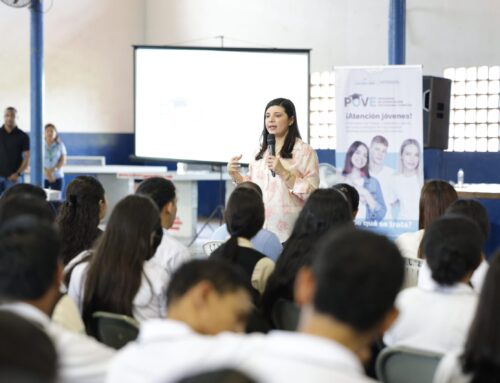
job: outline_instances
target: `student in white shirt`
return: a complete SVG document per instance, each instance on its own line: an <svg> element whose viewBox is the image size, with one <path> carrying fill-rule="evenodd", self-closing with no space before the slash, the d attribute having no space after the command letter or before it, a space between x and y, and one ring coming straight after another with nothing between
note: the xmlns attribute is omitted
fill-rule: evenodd
<svg viewBox="0 0 500 383"><path fill-rule="evenodd" d="M488 383L498 382L500 375L500 332L499 328L500 318L500 307L498 303L500 298L500 253L496 252L492 259L479 300L477 309L465 343L460 349L446 355L439 365L434 378L434 383Z"/></svg>
<svg viewBox="0 0 500 383"><path fill-rule="evenodd" d="M46 222L29 217L20 217L3 224L0 230L0 295L2 299L0 310L10 311L37 324L47 333L54 343L59 357L59 377L58 381L71 383L88 382L103 382L107 367L109 362L114 355L114 351L83 335L69 331L51 321L50 317L60 295L59 290L62 279L62 273L63 267L59 255L61 251L61 243L58 235L53 226Z"/></svg>
<svg viewBox="0 0 500 383"><path fill-rule="evenodd" d="M135 193L148 196L155 202L160 212L161 224L163 228L163 238L154 256L150 262L155 263L163 267L169 276L182 264L192 258L187 247L171 235L168 231L173 225L176 218L177 210L177 199L175 186L171 181L164 178L156 177L145 179L138 187Z"/></svg>
<svg viewBox="0 0 500 383"><path fill-rule="evenodd" d="M153 255L161 240L162 233L157 206L149 197L137 195L129 195L120 201L115 207L111 215L106 229L94 251L90 252L87 260L75 266L72 272L68 293L80 309L88 333L94 334L92 315L96 310L131 316L140 321L151 318L161 318L165 316L165 291L169 277L161 267L147 262Z"/></svg>
<svg viewBox="0 0 500 383"><path fill-rule="evenodd" d="M118 354L109 371L107 382L171 382L185 375L223 367L237 368L260 382L286 383L293 382L337 382L348 383L373 381L365 376L362 363L369 355L371 342L389 327L397 316L394 300L403 282L404 268L403 261L395 245L386 238L370 232L347 229L336 234L326 235L318 247L312 268L303 268L299 274L296 286L296 302L303 306L299 333L275 331L266 336L258 334L247 336L226 333L213 337L202 336L171 328L156 320L154 324L145 323L137 341L129 344Z"/></svg>
<svg viewBox="0 0 500 383"><path fill-rule="evenodd" d="M470 285L470 279L474 271L480 263L484 239L480 230L474 222L464 217L449 216L437 219L426 229L422 243L427 262L430 268L432 277L436 284L427 288L414 287L402 291L398 297L397 304L401 314L397 322L384 336L384 341L388 346L399 345L441 353L451 351L462 345L475 312L478 298L477 294Z"/></svg>

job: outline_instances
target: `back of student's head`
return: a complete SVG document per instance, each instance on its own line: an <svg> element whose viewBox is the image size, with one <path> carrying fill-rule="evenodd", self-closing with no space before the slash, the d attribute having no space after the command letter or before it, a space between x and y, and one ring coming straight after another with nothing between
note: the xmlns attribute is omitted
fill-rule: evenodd
<svg viewBox="0 0 500 383"><path fill-rule="evenodd" d="M0 338L2 342L2 347L0 347L0 381L5 382L28 383L51 383L56 381L57 373L57 354L54 346L51 340L42 328L27 320L11 312L0 310Z"/></svg>
<svg viewBox="0 0 500 383"><path fill-rule="evenodd" d="M243 373L237 370L231 369L219 369L200 373L180 379L176 383L256 383L256 381L250 377Z"/></svg>
<svg viewBox="0 0 500 383"><path fill-rule="evenodd" d="M164 206L175 199L176 195L176 190L175 186L171 181L164 178L158 177L151 177L140 183L135 193L145 195L149 197L155 202L157 206L160 211L164 208Z"/></svg>
<svg viewBox="0 0 500 383"><path fill-rule="evenodd" d="M486 276L480 296L475 316L470 329L461 360L462 367L464 372L472 375L471 383L492 383L497 382L500 375L500 361L498 357L500 354L500 338L498 328L500 321L500 284L500 252L498 252L490 259L490 266Z"/></svg>
<svg viewBox="0 0 500 383"><path fill-rule="evenodd" d="M7 198L11 196L20 194L29 195L43 200L47 200L47 195L44 189L35 185L27 183L20 183L15 185L4 191L1 198Z"/></svg>
<svg viewBox="0 0 500 383"><path fill-rule="evenodd" d="M36 300L44 296L55 282L61 246L59 237L55 229L50 223L30 217L23 216L4 223L0 229L0 297L5 300Z"/></svg>
<svg viewBox="0 0 500 383"><path fill-rule="evenodd" d="M312 268L316 283L313 305L315 310L319 313L331 316L335 319L344 323L359 331L367 331L376 326L393 307L395 299L402 285L404 274L404 262L395 244L386 237L370 232L347 228L324 236L316 249L316 255Z"/></svg>
<svg viewBox="0 0 500 383"><path fill-rule="evenodd" d="M333 188L338 190L344 193L350 202L351 208L353 215L358 212L359 206L359 194L356 189L352 186L346 183L341 183L333 185Z"/></svg>
<svg viewBox="0 0 500 383"><path fill-rule="evenodd" d="M263 194L262 190L259 185L253 182L249 181L246 181L239 184L238 184L236 188L245 188L250 189L256 192L262 198L263 198Z"/></svg>
<svg viewBox="0 0 500 383"><path fill-rule="evenodd" d="M148 197L140 195L129 195L120 201L115 207L111 214L105 231L98 241L94 253L91 257L85 283L85 289L82 315L86 324L90 324L93 311L107 311L132 316L132 302L141 284L144 262L152 258L162 238L162 233L158 209L153 201Z"/></svg>
<svg viewBox="0 0 500 383"><path fill-rule="evenodd" d="M481 230L484 236L485 240L488 238L490 230L490 224L487 212L485 207L478 201L470 199L459 199L453 203L447 208L445 212L445 216L463 216L468 218L475 222Z"/></svg>
<svg viewBox="0 0 500 383"><path fill-rule="evenodd" d="M74 257L83 251L90 249L100 233L98 228L102 206L105 202L105 192L103 187L99 181L95 178L90 176L79 176L70 182L66 190L66 199L60 207L57 220L63 243L62 255L65 264L69 263Z"/></svg>
<svg viewBox="0 0 500 383"><path fill-rule="evenodd" d="M31 216L47 222L53 223L55 219L55 214L53 209L45 199L41 199L28 194L20 194L18 195L11 195L0 199L0 225L3 223L20 216Z"/></svg>
<svg viewBox="0 0 500 383"><path fill-rule="evenodd" d="M479 228L473 221L467 218L458 216L440 217L432 223L426 228L422 242L422 247L428 264L432 274L432 278L441 285L453 285L464 280L465 277L473 272L481 262L482 253L482 249L484 242L484 237Z"/></svg>
<svg viewBox="0 0 500 383"><path fill-rule="evenodd" d="M419 205L419 229L424 229L436 219L443 215L449 206L458 199L457 191L448 182L441 180L430 180L424 184L421 190Z"/></svg>

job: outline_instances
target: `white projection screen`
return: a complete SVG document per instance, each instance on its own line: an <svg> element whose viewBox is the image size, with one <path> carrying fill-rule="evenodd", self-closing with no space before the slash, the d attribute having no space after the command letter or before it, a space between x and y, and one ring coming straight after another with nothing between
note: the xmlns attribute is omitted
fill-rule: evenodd
<svg viewBox="0 0 500 383"><path fill-rule="evenodd" d="M264 108L270 100L280 97L291 99L296 106L299 128L304 141L308 141L309 77L309 50L280 50L166 47L136 46L134 50L135 68L135 156L141 158L203 163L227 163L231 156L243 154L242 163L249 163L258 148L264 120Z"/></svg>

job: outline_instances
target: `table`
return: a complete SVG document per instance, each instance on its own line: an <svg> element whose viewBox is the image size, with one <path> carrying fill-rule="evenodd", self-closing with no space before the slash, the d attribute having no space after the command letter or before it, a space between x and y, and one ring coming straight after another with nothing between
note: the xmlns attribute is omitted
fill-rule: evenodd
<svg viewBox="0 0 500 383"><path fill-rule="evenodd" d="M455 189L457 193L460 198L469 199L494 199L492 200L500 199L500 184L487 184L483 183L481 184L465 184L460 187L455 184Z"/></svg>

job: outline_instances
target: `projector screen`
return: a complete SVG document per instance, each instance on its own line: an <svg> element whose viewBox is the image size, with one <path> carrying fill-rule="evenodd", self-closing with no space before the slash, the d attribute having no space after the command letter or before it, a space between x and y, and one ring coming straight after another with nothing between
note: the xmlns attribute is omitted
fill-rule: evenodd
<svg viewBox="0 0 500 383"><path fill-rule="evenodd" d="M309 50L272 50L160 47L144 47L138 46L134 48L135 62L135 155L142 158L171 160L184 162L227 163L232 156L243 154L242 163L250 163L258 148L263 127L265 105L271 100L280 97L288 98L295 103L300 132L304 141L308 141L309 67Z"/></svg>

